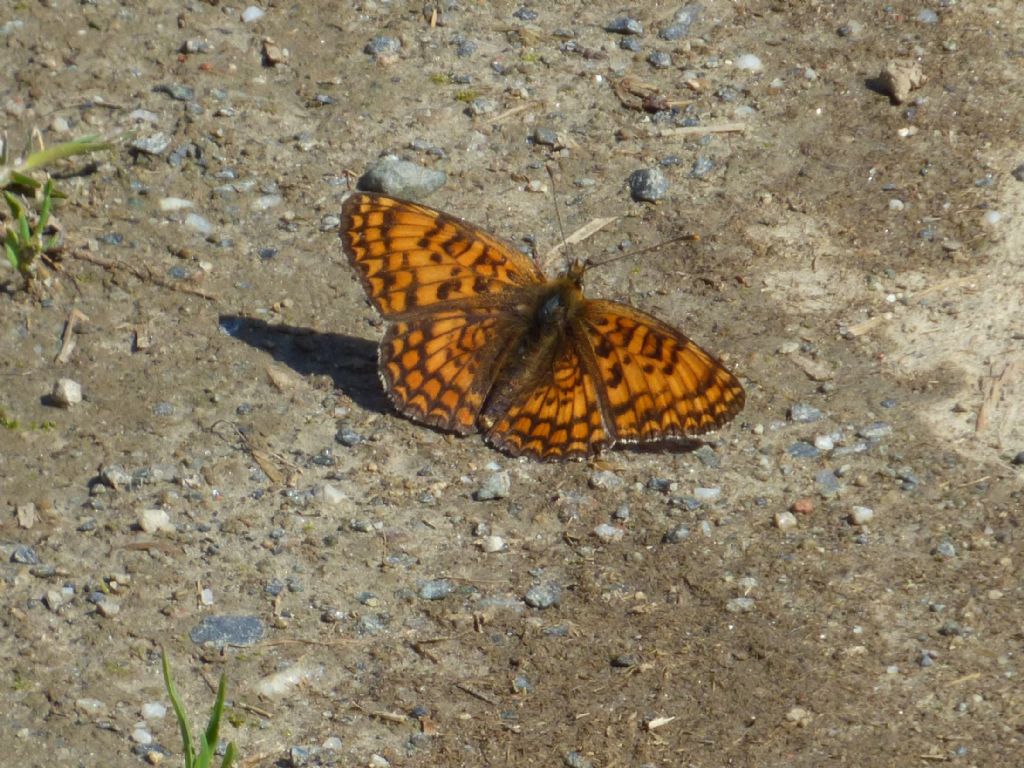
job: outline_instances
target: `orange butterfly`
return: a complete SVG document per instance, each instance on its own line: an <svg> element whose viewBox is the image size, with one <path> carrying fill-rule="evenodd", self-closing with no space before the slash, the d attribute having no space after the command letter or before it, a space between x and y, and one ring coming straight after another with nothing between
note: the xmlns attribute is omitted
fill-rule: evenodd
<svg viewBox="0 0 1024 768"><path fill-rule="evenodd" d="M742 409L746 395L740 383L721 363L675 329L638 310L616 302L585 299L581 288L585 266L577 260L562 277L548 281L531 259L479 229L448 214L379 194L356 192L343 202L340 231L343 246L373 305L389 325L379 351L379 371L393 405L409 418L463 435L479 430L491 444L515 456L524 455L543 460L587 457L617 442L652 442L702 433L725 424Z"/></svg>

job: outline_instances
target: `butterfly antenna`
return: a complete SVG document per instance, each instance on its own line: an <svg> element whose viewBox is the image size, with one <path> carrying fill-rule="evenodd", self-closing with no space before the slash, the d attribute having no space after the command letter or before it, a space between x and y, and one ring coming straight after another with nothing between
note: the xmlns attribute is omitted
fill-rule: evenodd
<svg viewBox="0 0 1024 768"><path fill-rule="evenodd" d="M560 209L555 191L555 178L550 164L545 164L545 168L548 174L551 183L552 199L556 220L562 244L566 252L567 267L574 263L574 258L571 258L571 247L564 229L560 213Z"/></svg>
<svg viewBox="0 0 1024 768"><path fill-rule="evenodd" d="M700 241L700 236L695 233L688 233L675 237L671 238L637 250L631 250L613 257L601 262L591 262L586 265L588 269L605 266L612 263L628 258L633 258L675 243L684 241L695 242Z"/></svg>

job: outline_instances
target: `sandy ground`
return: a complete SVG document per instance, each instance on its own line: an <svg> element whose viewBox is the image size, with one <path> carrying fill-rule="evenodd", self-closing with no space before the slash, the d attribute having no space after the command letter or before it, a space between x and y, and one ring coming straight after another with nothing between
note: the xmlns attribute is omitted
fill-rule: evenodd
<svg viewBox="0 0 1024 768"><path fill-rule="evenodd" d="M269 3L255 22L225 3L46 2L6 5L0 13L0 97L4 126L16 150L35 127L50 141L130 131L115 150L60 168L67 250L59 271L30 296L11 275L0 299L0 605L0 752L11 765L115 766L181 759L175 720L143 706L165 701L158 656L166 648L195 721L205 716L219 672L228 673L230 703L223 735L237 743L244 765L543 766L1018 765L1024 750L1021 554L1024 346L1024 183L1012 174L1021 162L1024 9L1016 2L705 2L682 38L662 38L680 5L647 3L628 12L644 28L633 44L604 28L624 11L613 3L519 4L443 2L433 27L422 3ZM398 417L387 403L374 368L382 328L341 252L336 228L341 199L355 178L387 151L449 175L427 202L544 253L559 241L554 201L569 233L599 217L619 218L576 249L598 260L693 232L701 238L617 261L588 275L588 294L625 301L668 320L727 361L748 389L747 409L697 452L610 451L594 463L542 464L505 457L475 437L453 438ZM251 645L209 648L192 640L204 620L228 615L259 618L263 634ZM916 62L927 80L899 105L879 92L878 72L891 59ZM630 200L629 173L660 166L671 188L657 205ZM63 377L80 382L86 399L67 410L46 397ZM496 473L510 482L503 499L475 500ZM363 50L378 35L399 41L396 52L376 58ZM58 361L67 321L77 309L72 350ZM647 112L622 80L654 93ZM537 127L557 133L556 147L533 141Z"/></svg>

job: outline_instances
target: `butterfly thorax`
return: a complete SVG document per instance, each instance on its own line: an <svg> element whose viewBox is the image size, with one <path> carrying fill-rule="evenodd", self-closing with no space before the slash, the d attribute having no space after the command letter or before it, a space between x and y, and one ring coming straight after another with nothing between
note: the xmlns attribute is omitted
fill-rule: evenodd
<svg viewBox="0 0 1024 768"><path fill-rule="evenodd" d="M560 336L565 330L570 321L577 316L584 304L584 299L581 286L574 276L569 274L543 285L532 313L532 335L542 337L551 335Z"/></svg>

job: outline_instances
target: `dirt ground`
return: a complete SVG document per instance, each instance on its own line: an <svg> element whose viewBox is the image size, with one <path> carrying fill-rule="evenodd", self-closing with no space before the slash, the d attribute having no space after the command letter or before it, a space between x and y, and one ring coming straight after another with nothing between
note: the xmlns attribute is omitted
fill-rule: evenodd
<svg viewBox="0 0 1024 768"><path fill-rule="evenodd" d="M142 707L165 700L158 656L165 646L193 720L204 719L219 672L227 671L230 707L222 736L236 742L244 765L541 766L1020 765L1024 751L1022 535L1024 423L1024 182L1012 173L1024 162L1024 8L1015 0L816 2L703 0L693 25L676 41L660 36L682 3L519 3L448 2L433 21L423 2L267 3L255 22L229 4L50 0L7 4L0 13L1 120L16 150L35 127L50 141L131 131L114 150L60 168L67 250L60 271L30 296L8 270L0 300L0 604L0 751L8 765L116 766L182 759L174 718ZM590 271L587 294L629 302L672 323L727 361L749 392L744 412L698 451L610 451L592 463L543 464L508 458L474 437L455 439L395 415L375 373L381 326L342 254L336 229L341 199L354 179L386 151L449 174L446 185L424 201L544 253L559 241L555 201L569 233L598 217L619 218L576 249L599 260L692 232L700 237ZM213 616L259 617L264 631L256 643L219 649L194 643L193 630ZM890 59L917 62L927 80L900 105L880 93L879 72ZM625 181L633 170L659 166L671 184L659 204L633 202ZM47 397L60 377L80 382L85 401L62 410ZM644 27L632 44L604 27L626 13ZM375 58L363 50L378 35L397 39L399 50ZM508 473L503 498L477 501L477 491ZM74 348L58 359L72 311ZM556 132L555 146L534 141L537 128ZM625 85L650 87L647 106Z"/></svg>

